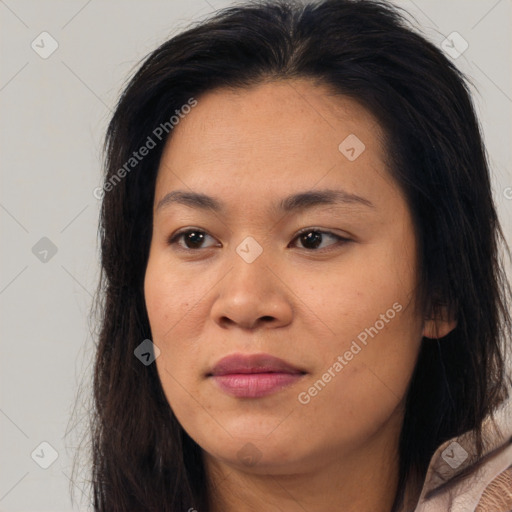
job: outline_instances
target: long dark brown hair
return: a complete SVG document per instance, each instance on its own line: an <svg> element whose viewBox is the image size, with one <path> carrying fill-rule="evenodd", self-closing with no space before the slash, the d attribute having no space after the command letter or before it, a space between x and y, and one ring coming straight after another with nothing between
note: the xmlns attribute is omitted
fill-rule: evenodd
<svg viewBox="0 0 512 512"><path fill-rule="evenodd" d="M423 479L432 455L440 443L474 428L478 458L483 448L482 423L506 397L508 382L504 364L504 350L511 337L510 291L498 249L505 244L492 197L488 167L479 127L470 96L468 81L441 51L410 27L403 13L388 3L370 0L327 0L309 4L282 2L251 3L222 10L162 44L146 58L124 89L109 125L105 143L105 169L100 226L102 272L97 298L101 315L93 384L94 406L91 421L92 487L95 512L167 511L208 510L209 490L200 447L183 431L166 399L154 364L146 366L133 355L136 346L152 337L142 289L151 239L155 181L163 146L172 133L170 118L193 98L200 103L202 94L217 88L243 88L271 80L308 78L364 105L379 121L386 134L387 162L396 182L404 192L412 214L420 250L418 299L426 318L448 311L457 318L457 327L441 341L424 338L406 399L406 408L399 448L399 486L393 509L398 511L408 479ZM129 160L150 138L157 144L137 163ZM163 125L165 129L158 138L154 130Z"/></svg>

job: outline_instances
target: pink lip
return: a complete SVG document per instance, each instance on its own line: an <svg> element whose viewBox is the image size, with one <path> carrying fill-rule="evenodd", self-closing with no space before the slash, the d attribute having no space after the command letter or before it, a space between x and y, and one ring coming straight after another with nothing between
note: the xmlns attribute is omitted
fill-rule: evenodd
<svg viewBox="0 0 512 512"><path fill-rule="evenodd" d="M217 385L225 392L235 397L254 398L266 396L297 382L306 372L301 370L278 358L265 354L257 354L251 355L235 354L222 358L207 376L213 378Z"/></svg>

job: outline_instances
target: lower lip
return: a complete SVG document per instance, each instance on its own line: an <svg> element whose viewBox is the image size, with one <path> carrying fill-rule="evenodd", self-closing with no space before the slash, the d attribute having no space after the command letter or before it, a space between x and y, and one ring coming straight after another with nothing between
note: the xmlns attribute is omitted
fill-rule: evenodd
<svg viewBox="0 0 512 512"><path fill-rule="evenodd" d="M223 391L235 397L248 398L257 398L269 395L276 392L297 382L304 374L274 373L254 373L252 374L230 374L213 376L213 378Z"/></svg>

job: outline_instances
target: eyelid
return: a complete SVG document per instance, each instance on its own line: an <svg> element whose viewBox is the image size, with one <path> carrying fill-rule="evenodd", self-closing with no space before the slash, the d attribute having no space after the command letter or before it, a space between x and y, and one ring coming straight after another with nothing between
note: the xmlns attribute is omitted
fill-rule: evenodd
<svg viewBox="0 0 512 512"><path fill-rule="evenodd" d="M213 236L209 234L206 230L199 228L193 227L189 227L183 228L175 232L167 238L167 243L170 245L177 245L180 249L188 252L192 252L197 251L205 248L196 249L192 249L181 247L177 242L179 238L183 235L193 232L198 232L208 236L214 238Z"/></svg>
<svg viewBox="0 0 512 512"><path fill-rule="evenodd" d="M295 235L294 239L303 234L310 232L318 232L324 234L330 235L330 236L342 239L346 239L348 240L350 236L347 234L346 236L339 234L338 234L331 230L315 226L312 226L301 229Z"/></svg>
<svg viewBox="0 0 512 512"><path fill-rule="evenodd" d="M323 235L327 235L337 240L336 242L323 249L315 250L300 248L303 250L310 253L320 253L328 251L342 244L352 241L353 239L348 237L337 234L332 231L318 227L313 226L299 230L290 243L291 243L298 239L302 235L306 233L313 232L321 233Z"/></svg>
<svg viewBox="0 0 512 512"><path fill-rule="evenodd" d="M313 226L311 227L307 227L300 230L294 235L289 245L298 239L302 235L306 233L313 232L321 233L323 235L327 235L337 240L335 243L329 245L328 247L320 249L313 249L301 248L303 251L311 253L320 253L328 251L342 244L353 241L353 239L349 236L344 236L337 234L332 231ZM191 226L183 228L175 232L167 238L167 244L177 246L179 250L190 253L197 252L201 250L209 249L213 247L202 247L195 249L186 248L179 245L178 240L181 236L194 232L199 232L214 239L215 238L204 229Z"/></svg>

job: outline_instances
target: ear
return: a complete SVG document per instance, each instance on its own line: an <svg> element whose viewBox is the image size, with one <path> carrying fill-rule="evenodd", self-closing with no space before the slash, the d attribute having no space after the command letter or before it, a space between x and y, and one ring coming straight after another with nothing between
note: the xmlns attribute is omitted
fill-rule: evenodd
<svg viewBox="0 0 512 512"><path fill-rule="evenodd" d="M457 325L457 320L448 314L448 309L444 307L439 309L435 318L429 318L425 320L423 328L423 336L428 338L437 339L442 338L451 332Z"/></svg>

